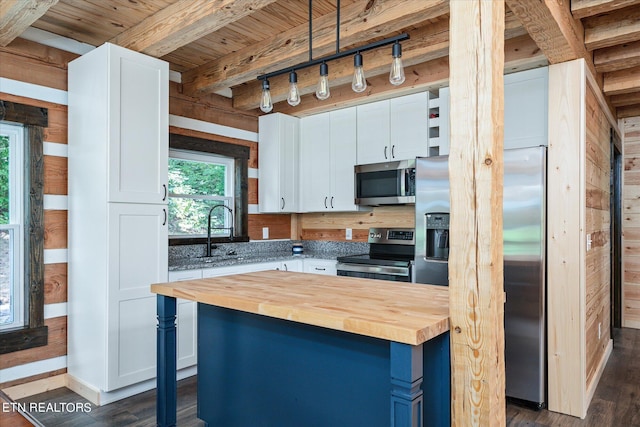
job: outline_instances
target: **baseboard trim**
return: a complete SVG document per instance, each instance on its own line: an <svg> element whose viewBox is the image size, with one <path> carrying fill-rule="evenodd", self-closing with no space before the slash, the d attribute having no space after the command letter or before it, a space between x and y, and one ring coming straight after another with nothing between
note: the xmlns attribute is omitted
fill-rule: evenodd
<svg viewBox="0 0 640 427"><path fill-rule="evenodd" d="M601 359L596 371L593 379L587 390L587 395L585 415L590 405L605 368L613 349L613 341L611 338L608 342L607 347L603 356ZM582 418L584 419L584 415Z"/></svg>
<svg viewBox="0 0 640 427"><path fill-rule="evenodd" d="M45 392L66 386L66 374L62 374L53 376L14 386L3 389L6 395L10 397L13 401Z"/></svg>
<svg viewBox="0 0 640 427"><path fill-rule="evenodd" d="M100 390L80 380L69 374L66 374L66 387L77 394L88 400L92 403L99 406L100 404Z"/></svg>

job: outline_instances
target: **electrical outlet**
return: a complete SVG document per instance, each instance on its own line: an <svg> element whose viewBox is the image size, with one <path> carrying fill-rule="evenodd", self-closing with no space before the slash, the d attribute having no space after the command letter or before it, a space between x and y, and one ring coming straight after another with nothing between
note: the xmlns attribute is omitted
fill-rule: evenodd
<svg viewBox="0 0 640 427"><path fill-rule="evenodd" d="M602 324L600 321L598 324L598 339L602 338L601 337L601 328Z"/></svg>
<svg viewBox="0 0 640 427"><path fill-rule="evenodd" d="M352 229L350 228L346 228L345 237L346 240L352 240Z"/></svg>
<svg viewBox="0 0 640 427"><path fill-rule="evenodd" d="M588 251L591 250L592 245L592 241L591 234L587 234L586 238L587 238L586 246L586 250Z"/></svg>
<svg viewBox="0 0 640 427"><path fill-rule="evenodd" d="M269 227L263 227L262 230L262 238L265 239L269 239Z"/></svg>

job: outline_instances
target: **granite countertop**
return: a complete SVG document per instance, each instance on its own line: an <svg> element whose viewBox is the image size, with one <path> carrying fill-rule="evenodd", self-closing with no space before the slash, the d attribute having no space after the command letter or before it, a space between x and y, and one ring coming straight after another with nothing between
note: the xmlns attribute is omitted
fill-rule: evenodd
<svg viewBox="0 0 640 427"><path fill-rule="evenodd" d="M304 253L294 255L290 251L279 251L260 253L230 255L224 254L217 254L210 257L204 257L200 256L169 260L169 271L176 271L194 269L221 267L235 265L251 264L278 261L284 261L308 258L315 258L322 259L335 260L344 253L338 253L334 251L305 251Z"/></svg>
<svg viewBox="0 0 640 427"><path fill-rule="evenodd" d="M336 276L328 280L326 276L280 271L265 271L212 278L151 285L151 291L158 294L282 319L414 345L418 345L449 330L448 287L395 282L392 287L386 281Z"/></svg>

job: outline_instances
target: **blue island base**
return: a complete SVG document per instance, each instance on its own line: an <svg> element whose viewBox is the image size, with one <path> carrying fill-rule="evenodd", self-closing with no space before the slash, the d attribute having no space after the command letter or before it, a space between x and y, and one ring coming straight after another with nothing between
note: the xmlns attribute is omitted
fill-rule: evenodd
<svg viewBox="0 0 640 427"><path fill-rule="evenodd" d="M198 304L198 417L213 427L377 427L450 426L450 387L449 334L445 333L419 346L414 346L207 305Z"/></svg>

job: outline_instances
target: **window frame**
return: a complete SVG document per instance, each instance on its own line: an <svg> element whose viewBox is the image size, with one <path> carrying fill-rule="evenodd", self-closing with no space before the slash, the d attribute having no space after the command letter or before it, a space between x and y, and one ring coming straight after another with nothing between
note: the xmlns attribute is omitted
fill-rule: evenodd
<svg viewBox="0 0 640 427"><path fill-rule="evenodd" d="M218 200L227 206L231 207L234 217L235 215L234 190L235 186L234 179L235 159L228 157L223 157L218 154L197 152L179 149L170 148L169 153L169 159L175 159L191 161L203 163L218 164L225 166L225 196L199 195L193 195L173 193L169 190L169 198L189 198L211 200ZM175 239L205 237L207 234L190 236L186 235L175 235L170 234L169 237ZM224 227L229 227L228 220L228 216L224 214L225 222Z"/></svg>
<svg viewBox="0 0 640 427"><path fill-rule="evenodd" d="M26 318L25 313L25 297L24 280L24 252L23 248L24 222L24 211L23 207L24 191L24 126L4 121L0 123L0 134L9 136L9 180L10 184L9 191L9 223L0 227L13 233L12 264L12 279L18 283L12 283L14 297L18 304L11 303L14 307L14 322L7 324L0 324L0 332L24 326Z"/></svg>
<svg viewBox="0 0 640 427"><path fill-rule="evenodd" d="M44 128L48 127L48 109L4 100L0 100L0 120L24 125L24 171L24 220L23 251L25 255L24 270L24 294L29 296L24 301L28 305L25 309L25 325L19 328L0 331L0 354L48 345L48 329L44 321L44 217L43 199L44 187L44 165L43 142Z"/></svg>
<svg viewBox="0 0 640 427"><path fill-rule="evenodd" d="M201 138L173 133L169 134L169 148L172 149L211 154L232 158L234 162L233 196L234 204L234 238L224 237L212 237L211 241L215 243L244 242L249 242L248 229L248 162L251 150L246 146ZM180 245L206 244L206 237L169 237L169 246Z"/></svg>

